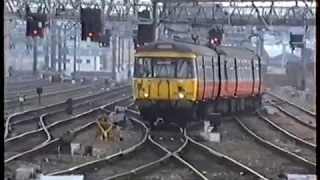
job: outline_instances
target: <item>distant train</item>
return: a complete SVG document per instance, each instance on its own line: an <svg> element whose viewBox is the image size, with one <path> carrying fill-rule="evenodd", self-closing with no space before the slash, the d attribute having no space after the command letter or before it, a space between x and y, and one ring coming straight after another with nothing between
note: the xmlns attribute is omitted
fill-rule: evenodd
<svg viewBox="0 0 320 180"><path fill-rule="evenodd" d="M180 125L185 125L187 122L207 119L213 113L226 114L254 108L261 106L262 93L264 92L262 82L260 58L252 51L247 49L223 46L211 48L202 45L172 41L157 41L139 48L135 54L134 67L134 74L132 86L134 102L139 107L142 118L148 121L152 124L161 118L166 122L173 122Z"/></svg>

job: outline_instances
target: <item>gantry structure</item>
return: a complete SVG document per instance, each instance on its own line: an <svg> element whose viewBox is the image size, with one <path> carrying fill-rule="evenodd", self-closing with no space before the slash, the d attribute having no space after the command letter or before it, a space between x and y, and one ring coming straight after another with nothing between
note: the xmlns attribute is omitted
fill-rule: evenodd
<svg viewBox="0 0 320 180"><path fill-rule="evenodd" d="M236 26L245 26L249 25L256 26L261 26L267 28L271 26L313 26L315 23L315 2L308 0L298 0L294 1L282 0L274 0L270 1L260 0L259 2L254 0L220 0L216 1L208 0L155 0L148 2L144 2L137 0L5 0L5 4L9 10L10 18L15 19L22 18L25 14L25 5L28 4L32 11L43 11L48 14L50 19L77 21L79 18L79 11L80 7L95 7L103 10L103 16L105 21L114 22L129 22L134 24L143 23L150 23L156 20L158 24L177 24L200 25L207 26L212 24L216 24ZM139 11L146 8L154 12L152 20L140 20L137 15Z"/></svg>

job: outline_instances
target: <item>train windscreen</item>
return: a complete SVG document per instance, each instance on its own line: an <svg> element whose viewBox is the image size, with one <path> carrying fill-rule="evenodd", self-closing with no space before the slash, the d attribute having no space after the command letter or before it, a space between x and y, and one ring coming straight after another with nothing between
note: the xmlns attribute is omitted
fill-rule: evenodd
<svg viewBox="0 0 320 180"><path fill-rule="evenodd" d="M193 61L190 59L165 58L137 58L135 61L134 73L134 77L139 78L176 78L187 79L194 78L194 70Z"/></svg>

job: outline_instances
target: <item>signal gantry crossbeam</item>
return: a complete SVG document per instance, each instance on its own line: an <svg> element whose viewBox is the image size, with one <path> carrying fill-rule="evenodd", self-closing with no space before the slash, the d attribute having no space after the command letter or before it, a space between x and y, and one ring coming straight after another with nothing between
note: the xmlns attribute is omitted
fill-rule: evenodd
<svg viewBox="0 0 320 180"><path fill-rule="evenodd" d="M238 26L244 26L248 25L269 27L270 26L313 26L315 23L315 3L308 1L290 2L294 4L288 6L289 2L283 0L258 2L256 1L242 0L242 2L221 0L212 2L212 1L197 2L186 0L159 0L156 2L162 2L157 5L158 16L157 20L163 24L183 24L205 26L211 26L214 24ZM134 24L142 23L138 18L138 12L147 8L152 11L154 7L151 2L148 4L139 4L138 0L124 0L121 2L113 0L27 0L4 0L11 13L11 17L21 19L25 13L24 7L27 2L32 11L44 11L49 14L49 19L74 20L79 20L79 7L96 7L104 10L104 20L108 21L125 22L130 22ZM283 2L284 6L277 5L279 1ZM153 23L151 18L147 23Z"/></svg>

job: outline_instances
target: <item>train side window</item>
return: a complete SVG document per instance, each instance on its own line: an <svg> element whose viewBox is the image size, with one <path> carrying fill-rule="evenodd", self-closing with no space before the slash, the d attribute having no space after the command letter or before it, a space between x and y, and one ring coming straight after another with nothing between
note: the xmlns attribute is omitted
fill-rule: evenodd
<svg viewBox="0 0 320 180"><path fill-rule="evenodd" d="M216 82L220 81L219 80L219 65L218 67L219 63L218 65L218 59L214 58L213 61L213 66L214 70L213 68L214 76L215 83Z"/></svg>
<svg viewBox="0 0 320 180"><path fill-rule="evenodd" d="M225 80L225 72L224 65L225 59L224 61L225 57L223 56L221 56L220 59L220 68L219 66L220 72L221 82L224 82Z"/></svg>
<svg viewBox="0 0 320 180"><path fill-rule="evenodd" d="M243 75L244 73L244 81L248 81L249 79L249 73L247 72L249 72L248 68L248 64L247 60L243 60L244 68Z"/></svg>
<svg viewBox="0 0 320 180"><path fill-rule="evenodd" d="M251 60L246 60L247 64L247 73L248 81L253 81L253 78L252 69L253 71L252 67Z"/></svg>
<svg viewBox="0 0 320 180"><path fill-rule="evenodd" d="M254 64L255 76L256 81L259 81L260 79L259 68L259 64L258 60L254 60Z"/></svg>
<svg viewBox="0 0 320 180"><path fill-rule="evenodd" d="M235 76L234 72L235 74L234 67L234 63L232 59L228 59L227 62L227 69L228 81L235 81Z"/></svg>
<svg viewBox="0 0 320 180"><path fill-rule="evenodd" d="M238 78L238 82L244 81L243 80L243 68L242 70L243 66L242 60L237 59L237 68Z"/></svg>

